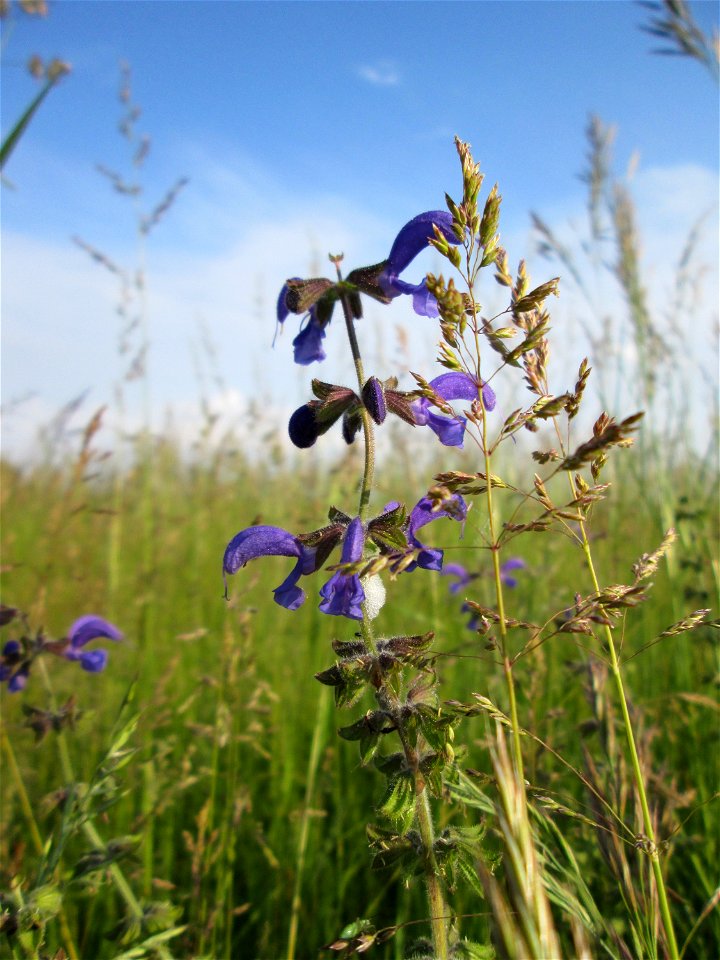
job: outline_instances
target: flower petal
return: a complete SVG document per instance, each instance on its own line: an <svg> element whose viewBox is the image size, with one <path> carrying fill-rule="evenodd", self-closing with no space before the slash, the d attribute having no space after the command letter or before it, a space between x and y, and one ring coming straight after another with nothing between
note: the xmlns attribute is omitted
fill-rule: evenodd
<svg viewBox="0 0 720 960"><path fill-rule="evenodd" d="M309 321L293 340L294 356L295 362L301 365L309 365L310 363L322 361L327 357L322 345L322 341L326 335L323 325L316 319L312 309Z"/></svg>
<svg viewBox="0 0 720 960"><path fill-rule="evenodd" d="M305 562L301 556L289 575L273 592L275 602L287 609L292 610L298 609L304 602L306 598L305 592L299 587L296 584L302 574L308 571L304 570Z"/></svg>
<svg viewBox="0 0 720 960"><path fill-rule="evenodd" d="M464 434L466 426L466 420L462 417L446 417L430 411L427 415L427 424L444 446L463 448Z"/></svg>
<svg viewBox="0 0 720 960"><path fill-rule="evenodd" d="M306 403L293 413L288 424L288 430L291 441L298 448L305 449L313 446L319 435L319 431L315 413L315 407L310 403Z"/></svg>
<svg viewBox="0 0 720 960"><path fill-rule="evenodd" d="M365 594L358 575L346 575L336 572L326 584L320 589L320 595L323 599L319 607L322 612L329 615L344 616L351 619L363 620L362 604L365 599Z"/></svg>
<svg viewBox="0 0 720 960"><path fill-rule="evenodd" d="M98 649L90 651L84 651L79 655L79 659L82 669L88 672L97 673L105 669L108 659L108 654L106 650L102 649Z"/></svg>
<svg viewBox="0 0 720 960"><path fill-rule="evenodd" d="M434 238L433 224L437 225L448 241L455 244L459 242L455 236L452 226L452 216L448 211L436 210L421 213L405 224L398 234L392 246L388 259L388 271L396 276L400 274L421 251L427 248L429 240Z"/></svg>
<svg viewBox="0 0 720 960"><path fill-rule="evenodd" d="M293 556L299 558L303 556L303 547L297 538L284 529L267 525L257 525L240 531L230 542L226 548L223 560L223 571L228 574L233 574L248 562L259 557L279 555L284 556Z"/></svg>
<svg viewBox="0 0 720 960"><path fill-rule="evenodd" d="M470 574L468 570L460 564L454 563L448 563L443 565L440 575L458 578L455 582L450 584L449 589L450 593L457 594L462 588L466 586L474 579L474 575Z"/></svg>
<svg viewBox="0 0 720 960"><path fill-rule="evenodd" d="M434 238L433 223L439 228L448 241L454 244L460 243L454 233L451 216L446 210L424 212L411 220L401 229L393 244L384 269L377 279L378 284L387 296L391 298L404 294L413 296L413 310L421 316L436 317L438 314L437 299L428 291L424 279L421 283L414 285L399 279L399 275L421 251L428 247L430 239Z"/></svg>
<svg viewBox="0 0 720 960"><path fill-rule="evenodd" d="M72 625L68 633L68 640L72 649L79 649L93 639L106 638L116 642L123 639L123 634L111 623L96 615L86 615L76 620Z"/></svg>
<svg viewBox="0 0 720 960"><path fill-rule="evenodd" d="M276 310L277 320L278 323L283 323L289 314L290 310L287 301L287 295L289 291L289 283L300 281L301 278L297 277L293 277L286 282L281 289L278 297Z"/></svg>
<svg viewBox="0 0 720 960"><path fill-rule="evenodd" d="M478 396L477 381L467 373L452 371L441 375L432 380L429 385L439 396L448 401L459 399L463 399L471 401L476 400Z"/></svg>
<svg viewBox="0 0 720 960"><path fill-rule="evenodd" d="M10 679L8 683L8 691L11 693L20 692L26 687L29 673L29 668L23 668L14 674Z"/></svg>
<svg viewBox="0 0 720 960"><path fill-rule="evenodd" d="M412 510L407 522L407 535L409 544L412 548L421 550L416 560L405 569L410 573L417 566L426 569L438 571L442 569L443 559L443 550L429 547L417 539L415 532L427 524L443 517L447 517L460 521L464 521L467 514L467 508L464 500L460 494L453 494L443 507L433 511L434 501L427 497L421 499Z"/></svg>

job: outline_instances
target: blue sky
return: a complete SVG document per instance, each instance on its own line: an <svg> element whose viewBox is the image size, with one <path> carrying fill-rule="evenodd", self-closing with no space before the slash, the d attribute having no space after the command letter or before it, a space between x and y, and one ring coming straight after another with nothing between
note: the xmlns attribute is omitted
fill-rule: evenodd
<svg viewBox="0 0 720 960"><path fill-rule="evenodd" d="M443 206L443 193L459 191L453 134L470 141L491 185L497 179L504 198L502 228L513 262L525 255L539 280L553 272L532 253L528 211L539 210L561 232L583 211L584 132L590 112L617 126L616 157L619 172L637 150L636 184L639 210L656 271L663 274L680 255L685 233L700 214L709 211L702 248L715 272L718 151L717 87L697 62L649 54L654 41L638 29L646 14L632 2L281 2L197 2L193 0L58 0L43 21L18 14L4 27L2 124L4 133L36 89L23 67L30 53L70 60L73 72L52 92L4 170L13 188L3 188L3 399L13 414L3 430L11 449L23 416L37 419L87 387L90 407L108 401L119 372L115 285L70 239L78 235L125 264L135 262L134 209L95 170L96 162L126 174L128 148L117 132L119 59L131 65L134 100L143 108L138 128L151 136L151 151L143 171L145 208L152 207L180 175L190 181L147 245L150 368L154 409L193 403L199 392L196 367L201 324L215 340L224 387L239 412L252 392L265 391L288 409L305 398L307 373L292 367L289 335L271 352L275 297L282 279L319 267L328 251L345 250L348 267L382 259L401 224L420 211ZM695 2L691 9L705 30L717 24L717 4ZM434 336L423 330L423 349Z"/></svg>

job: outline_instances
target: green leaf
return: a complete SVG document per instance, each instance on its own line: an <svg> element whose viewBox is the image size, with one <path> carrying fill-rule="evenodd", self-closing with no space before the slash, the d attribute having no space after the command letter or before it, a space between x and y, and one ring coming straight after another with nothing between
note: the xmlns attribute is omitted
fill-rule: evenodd
<svg viewBox="0 0 720 960"><path fill-rule="evenodd" d="M55 80L49 79L28 106L0 146L0 170L3 169L12 152L25 131L35 113L43 101L54 84Z"/></svg>
<svg viewBox="0 0 720 960"><path fill-rule="evenodd" d="M409 772L389 780L385 793L378 807L378 811L388 818L401 824L403 833L408 830L414 817L415 801L415 789L413 780Z"/></svg>

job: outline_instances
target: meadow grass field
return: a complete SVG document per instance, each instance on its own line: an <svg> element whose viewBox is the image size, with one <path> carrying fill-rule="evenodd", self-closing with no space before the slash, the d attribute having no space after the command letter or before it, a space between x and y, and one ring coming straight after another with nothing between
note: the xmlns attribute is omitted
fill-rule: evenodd
<svg viewBox="0 0 720 960"><path fill-rule="evenodd" d="M198 398L204 420L194 440L152 430L145 243L188 183L181 177L155 208L142 208L142 169L149 139L139 133L128 66L122 67L120 132L132 156L132 180L104 171L113 189L133 201L137 263L124 263L81 239L76 242L116 283L119 332L114 405L79 423L81 399L60 413L24 460L1 459L2 552L0 957L15 960L289 960L362 954L397 960L716 959L720 956L718 617L720 527L716 372L686 346L709 317L692 317L706 265L696 263L700 222L686 239L669 294L645 283L633 196L612 165L613 130L594 116L588 125L587 224L572 247L534 214L536 249L562 273L533 287L523 259L513 275L499 237L499 188L486 189L469 144L456 137L463 198L412 218L388 244L388 259L344 274L332 255L334 279L288 279L277 298L277 324L303 317L292 347L299 365L326 358L321 344L334 310L337 351L350 348L357 381L353 388L313 379L312 396L286 423L269 426L259 399L246 412L256 443L244 445L248 424L224 434L207 396ZM382 311L406 293L422 322L437 322L437 352L412 391L397 390L399 380L365 376L360 346L361 296ZM681 3L664 3L650 30L717 72L717 55ZM591 361L556 352L548 300L569 286ZM45 84L1 145L2 167L67 64L37 65ZM448 266L414 286L398 276L429 243ZM508 301L491 319L482 315L480 272L489 268ZM307 450L340 419L347 446ZM132 408L145 426L129 434ZM321 376L336 376L329 355Z"/></svg>
<svg viewBox="0 0 720 960"><path fill-rule="evenodd" d="M139 901L162 905L158 928L182 929L168 943L174 957L311 957L352 921L369 918L377 928L400 925L395 936L374 952L402 958L413 940L428 934L422 881L392 868L373 872L364 834L382 792L376 774L360 765L354 744L338 739L334 731L372 705L369 700L338 714L330 690L312 678L335 660L329 642L339 634L336 618L323 617L312 602L292 614L266 601L286 559L252 565L233 578L230 602L223 601L220 556L235 528L269 517L291 530L321 525L327 505L355 496L357 466L352 455L326 466L248 463L231 445L187 463L170 440L138 445L135 465L119 474L92 456L93 436L72 461L21 468L2 464L4 601L26 613L30 624L60 638L77 616L93 611L122 626L126 640L112 646L107 671L92 676L55 657L33 673L23 695L3 694L2 890L21 887L34 907L35 879L49 849L63 837L66 793L58 739L65 740L74 782L95 785L95 823ZM717 647L709 626L651 643L692 609L713 607L717 589L717 477L711 463L686 465L660 477L631 450L617 452L612 487L593 519L593 547L603 583L626 582L632 562L662 539L663 497L671 496L680 535L669 560L659 566L648 602L630 610L619 631L626 682L659 835L667 844L668 888L681 944L710 902L717 884L717 807L712 801L718 780ZM640 957L631 924L643 924L647 860L611 824L586 785L593 782L631 824L637 815L622 745L614 734L617 710L605 669L584 636L558 636L516 663L520 723L535 738L525 737L526 770L551 897L564 947L572 957L571 926L582 918L593 955L626 956L615 933ZM468 631L445 577L430 575L388 584L390 599L381 618L383 631L436 631L441 692L465 702L478 692L505 706L502 674L479 634ZM42 956L131 957L154 953L152 944L133 953L115 930L127 908L108 878L108 857L88 866L89 839L77 829L68 836L54 870L43 874L41 894L58 881L63 911L50 907ZM574 592L588 589L574 543L552 532L522 538L526 566L511 597L511 616L531 621L572 605ZM487 746L489 721L478 715L464 723L462 765L484 789L491 778ZM452 901L463 934L488 943L490 907L477 893L460 884ZM468 524L465 540L443 530L446 558L480 570L487 561ZM712 908L699 926L686 955L713 960L720 947L720 920ZM76 719L62 731L36 736L28 708L55 711L71 697ZM417 497L409 482L431 484L433 468L419 478L408 446L406 466L383 480L383 493ZM448 815L467 824L486 823L489 847L500 849L492 816L477 806L438 807L439 830ZM493 584L476 580L466 596L490 604ZM2 943L2 956L35 955L16 939ZM127 737L106 756L120 729Z"/></svg>

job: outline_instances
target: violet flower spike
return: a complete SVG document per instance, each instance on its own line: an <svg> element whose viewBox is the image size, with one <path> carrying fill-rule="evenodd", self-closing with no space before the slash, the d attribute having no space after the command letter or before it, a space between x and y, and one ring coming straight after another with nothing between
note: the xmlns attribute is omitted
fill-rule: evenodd
<svg viewBox="0 0 720 960"><path fill-rule="evenodd" d="M344 574L338 571L331 578L320 590L320 595L323 599L319 608L324 613L359 620L363 619L362 605L365 599L365 594L357 574ZM341 558L342 563L358 562L362 557L366 535L361 519L357 516L348 525L343 542Z"/></svg>
<svg viewBox="0 0 720 960"><path fill-rule="evenodd" d="M235 573L249 561L260 557L280 555L297 558L297 562L289 575L274 591L275 602L289 610L295 610L302 605L306 597L305 592L296 584L300 577L315 571L315 549L306 547L298 538L281 528L264 525L258 525L241 530L230 542L225 551L223 561L223 579L227 598L227 576Z"/></svg>
<svg viewBox="0 0 720 960"><path fill-rule="evenodd" d="M61 655L72 661L78 661L83 669L89 672L96 673L105 670L108 658L108 652L104 649L97 649L89 651L83 649L89 642L96 639L106 638L119 643L123 638L123 634L115 625L96 615L85 615L74 622L70 628L67 638L68 642Z"/></svg>
<svg viewBox="0 0 720 960"><path fill-rule="evenodd" d="M416 533L419 529L431 522L446 517L462 522L467 518L467 507L463 498L460 494L453 494L445 506L433 511L434 501L428 497L422 498L413 509L408 518L406 531L409 548L421 550L416 559L406 568L406 572L411 572L417 567L429 570L438 571L442 570L444 553L442 549L429 547L418 540Z"/></svg>
<svg viewBox="0 0 720 960"><path fill-rule="evenodd" d="M465 417L450 417L431 411L432 402L427 397L422 397L412 403L411 408L416 424L420 426L428 426L438 437L443 445L463 448L466 421ZM464 399L472 402L478 398L478 388L477 381L467 373L459 372L449 372L439 376L430 382L430 386L439 396L448 401ZM483 384L481 388L484 406L488 411L492 411L496 404L496 396L488 384Z"/></svg>
<svg viewBox="0 0 720 960"><path fill-rule="evenodd" d="M455 578L454 582L450 583L449 588L449 592L454 595L458 593L472 582L479 575L471 574L463 565L456 563L448 563L443 565L441 575Z"/></svg>
<svg viewBox="0 0 720 960"><path fill-rule="evenodd" d="M412 284L398 277L419 253L428 247L430 239L434 239L433 223L441 230L447 241L456 245L460 242L454 233L452 215L446 211L438 210L421 213L406 224L399 232L393 244L384 269L378 278L378 283L387 296L394 298L402 294L411 295L413 299L413 309L419 316L438 317L437 299L427 289L425 278L418 284Z"/></svg>

